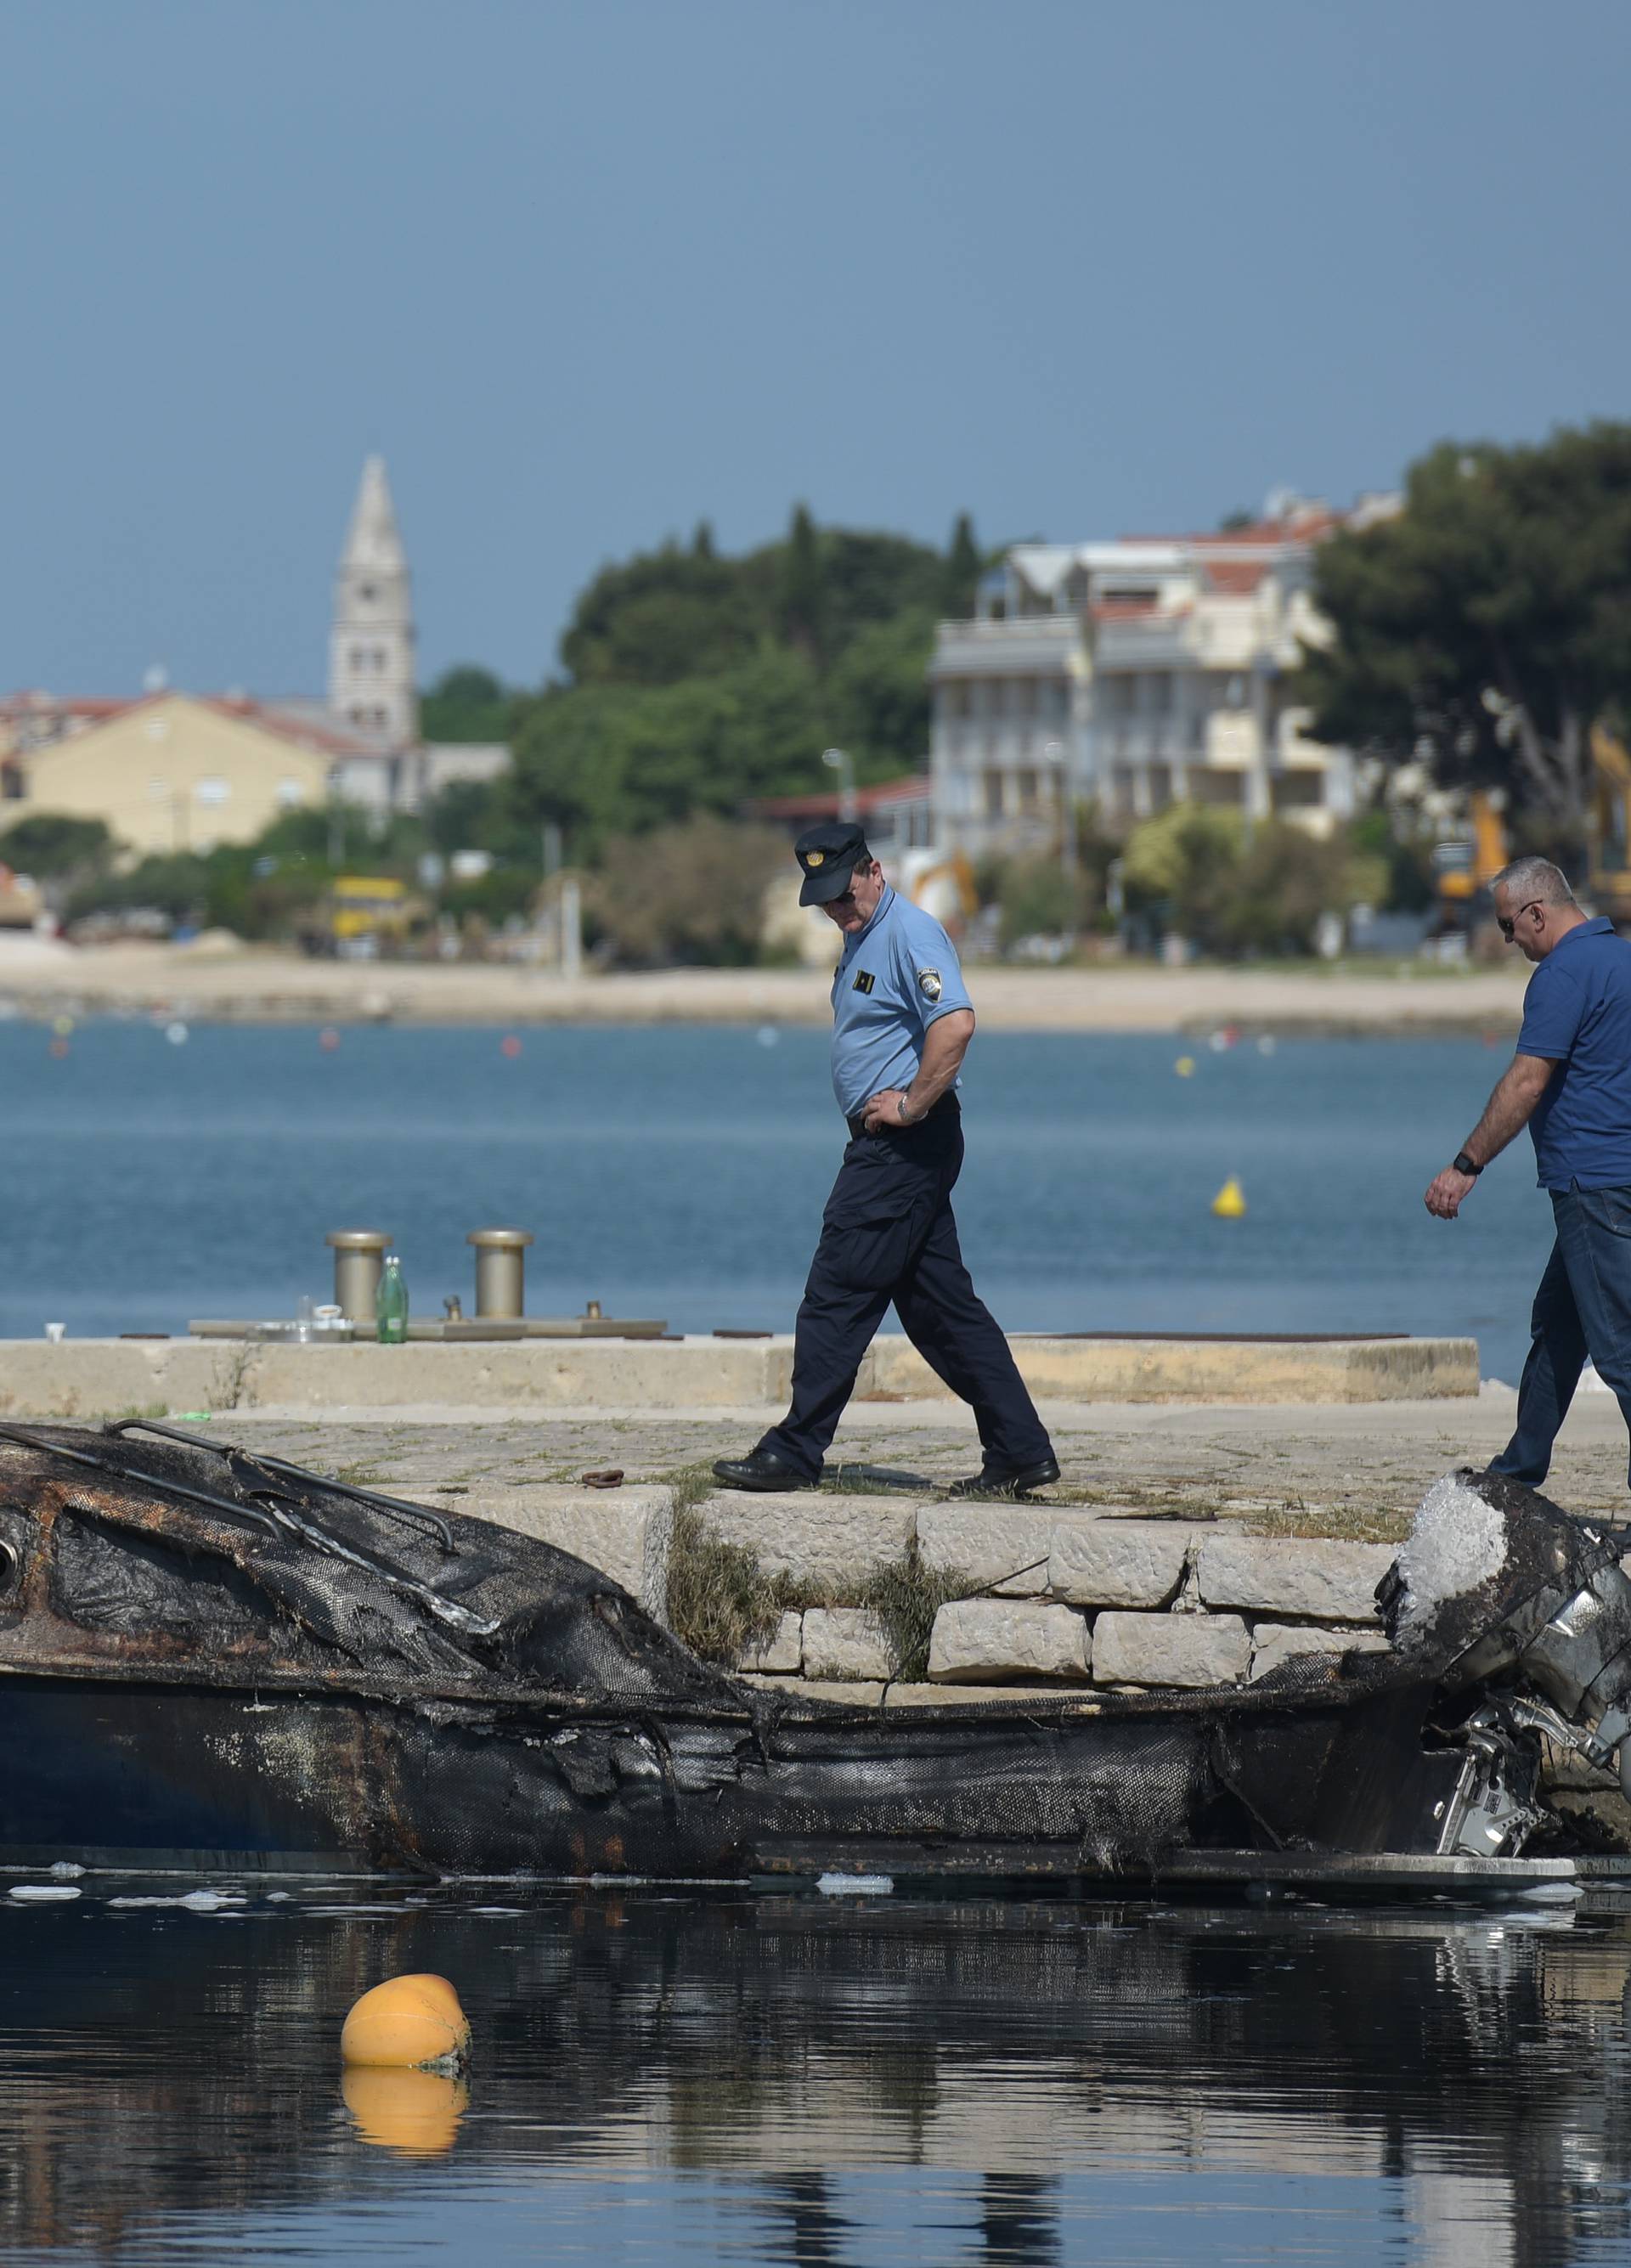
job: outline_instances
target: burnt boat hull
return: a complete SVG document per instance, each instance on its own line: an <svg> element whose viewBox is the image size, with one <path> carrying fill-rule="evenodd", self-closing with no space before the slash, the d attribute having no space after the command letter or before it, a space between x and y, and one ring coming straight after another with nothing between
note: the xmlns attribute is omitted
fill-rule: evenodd
<svg viewBox="0 0 1631 2268"><path fill-rule="evenodd" d="M544 1709L432 1711L354 1695L244 1693L211 1687L7 1675L0 1685L0 1863L33 1865L62 1859L113 1867L740 1879L762 1872L865 1871L882 1849L918 1853L914 1873L1149 1878L1177 1848L1250 1848L1261 1836L1214 1771L1216 1724L1207 1712L935 1712L882 1717L859 1710L790 1718L773 1727L631 1714L587 1722Z"/></svg>
<svg viewBox="0 0 1631 2268"><path fill-rule="evenodd" d="M1210 1851L1409 1854L1510 1847L1540 1816L1521 1779L1538 1748L1536 1712L1457 1735L1480 1682L1436 1719L1443 1673L1488 1632L1546 1616L1612 1559L1615 1545L1523 1491L1490 1577L1406 1657L1308 1657L1245 1689L1134 1693L904 1708L831 1705L747 1685L691 1653L602 1573L532 1537L387 1498L248 1452L137 1425L162 1440L0 1424L0 1862L459 1874L742 1879L762 1872L861 1871L1148 1881L1177 1854ZM1583 1638L1631 1624L1631 1585Z"/></svg>

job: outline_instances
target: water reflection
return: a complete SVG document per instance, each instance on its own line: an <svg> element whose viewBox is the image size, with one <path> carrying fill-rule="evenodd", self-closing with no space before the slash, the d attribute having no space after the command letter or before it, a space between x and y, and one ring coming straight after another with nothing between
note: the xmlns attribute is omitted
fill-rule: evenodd
<svg viewBox="0 0 1631 2268"><path fill-rule="evenodd" d="M0 2251L159 2260L182 2245L211 2257L426 2257L480 2244L491 2260L535 2257L543 2214L551 2257L842 2264L888 2257L1059 2268L1081 2260L1376 2258L1525 2268L1624 2257L1631 2249L1631 2100L1625 2085L1631 1922L1613 1915L1509 1919L1478 1913L1146 1908L1037 1903L566 1896L478 1912L471 1901L264 1899L222 1917L109 1907L92 1886L77 1906L0 1911ZM452 1977L473 2020L476 2058L469 2085L420 2073L338 2073L338 2025L356 1995L389 1972L417 1969Z"/></svg>
<svg viewBox="0 0 1631 2268"><path fill-rule="evenodd" d="M467 2080L430 2071L348 2066L342 2074L341 2093L360 2138L365 2142L413 2157L429 2158L443 2155L454 2146L461 2117L469 2103Z"/></svg>

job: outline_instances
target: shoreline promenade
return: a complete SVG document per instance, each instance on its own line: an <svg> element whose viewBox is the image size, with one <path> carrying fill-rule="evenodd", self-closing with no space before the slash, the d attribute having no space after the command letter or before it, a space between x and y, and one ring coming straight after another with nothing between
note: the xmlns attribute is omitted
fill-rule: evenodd
<svg viewBox="0 0 1631 2268"><path fill-rule="evenodd" d="M739 1023L827 1025L830 979L823 970L691 968L563 978L547 971L501 963L328 961L259 948L124 945L77 948L33 939L0 938L0 1006L23 1015L180 1013L201 1020L267 1022L387 1020L427 1025ZM1111 961L1084 968L1037 968L985 964L978 968L980 1023L986 1031L1184 1034L1236 1023L1249 1030L1396 1036L1452 1033L1511 1037L1519 1027L1525 969L1521 966L1459 970L1399 964L1372 971L1352 965L1162 968Z"/></svg>

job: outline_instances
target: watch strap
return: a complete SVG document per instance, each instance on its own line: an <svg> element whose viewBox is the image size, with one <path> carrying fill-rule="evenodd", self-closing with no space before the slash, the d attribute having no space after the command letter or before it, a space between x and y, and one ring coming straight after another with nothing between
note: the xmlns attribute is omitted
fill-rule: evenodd
<svg viewBox="0 0 1631 2268"><path fill-rule="evenodd" d="M1464 1149L1458 1152L1452 1162L1453 1169L1461 1174L1476 1177L1483 1169L1482 1166L1473 1162Z"/></svg>

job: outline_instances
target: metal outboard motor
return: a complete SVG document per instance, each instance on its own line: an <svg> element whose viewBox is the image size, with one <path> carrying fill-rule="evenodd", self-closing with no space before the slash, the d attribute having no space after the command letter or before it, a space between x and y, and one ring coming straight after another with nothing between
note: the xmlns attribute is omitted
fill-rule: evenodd
<svg viewBox="0 0 1631 2268"><path fill-rule="evenodd" d="M1546 1814L1535 1799L1542 1735L1599 1770L1617 1763L1621 1790L1631 1800L1631 1581L1619 1562L1631 1535L1568 1516L1523 1484L1464 1472L1437 1484L1422 1506L1413 1538L1377 1591L1390 1635L1406 1653L1428 1645L1445 1656L1441 1688L1452 1692L1498 1680L1500 1689L1458 1727L1455 1736L1466 1751L1452 1791L1434 1809L1439 1853L1485 1857L1512 1855Z"/></svg>

